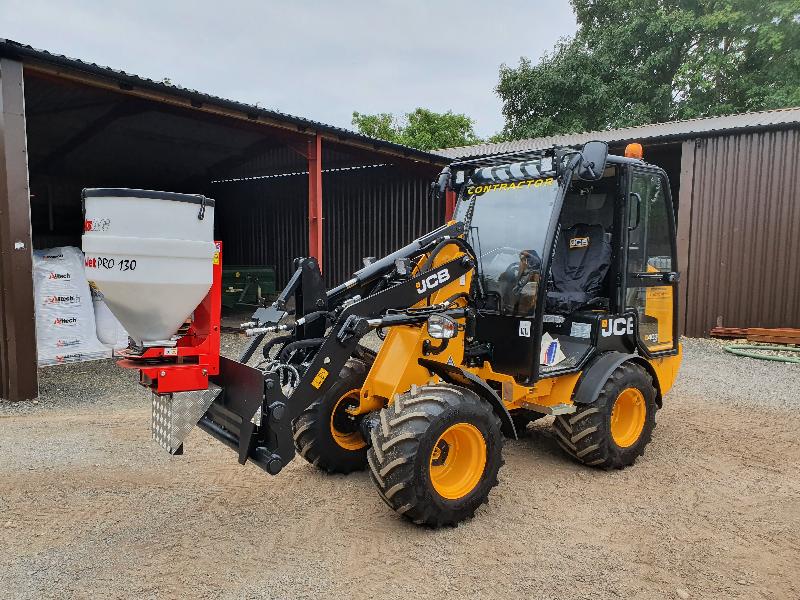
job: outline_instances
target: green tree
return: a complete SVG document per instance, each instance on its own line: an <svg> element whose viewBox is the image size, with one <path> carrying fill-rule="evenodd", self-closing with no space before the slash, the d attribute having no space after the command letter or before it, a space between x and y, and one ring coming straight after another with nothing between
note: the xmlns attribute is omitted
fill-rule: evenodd
<svg viewBox="0 0 800 600"><path fill-rule="evenodd" d="M431 150L442 148L474 144L480 141L474 131L474 121L465 115L451 112L439 113L422 108L418 108L399 119L390 113L366 114L353 112L352 123L362 134L424 150Z"/></svg>
<svg viewBox="0 0 800 600"><path fill-rule="evenodd" d="M578 30L573 38L563 39L536 64L523 57L517 67L501 66L497 91L502 100L506 124L502 134L504 138L520 138L636 125L646 123L800 105L800 0L570 0L577 16Z"/></svg>

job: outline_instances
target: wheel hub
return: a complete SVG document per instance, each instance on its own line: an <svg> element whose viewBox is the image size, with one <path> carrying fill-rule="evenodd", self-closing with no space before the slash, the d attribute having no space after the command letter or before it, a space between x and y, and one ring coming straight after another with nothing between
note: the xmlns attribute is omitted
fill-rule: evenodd
<svg viewBox="0 0 800 600"><path fill-rule="evenodd" d="M447 499L454 500L468 495L479 483L483 475L487 457L487 446L483 435L479 429L470 423L456 423L445 430L436 442L430 456L430 476L432 485L438 494Z"/></svg>
<svg viewBox="0 0 800 600"><path fill-rule="evenodd" d="M637 442L644 428L647 412L645 398L639 389L631 387L622 390L616 399L612 409L610 426L612 438L618 446L624 448L629 447Z"/></svg>
<svg viewBox="0 0 800 600"><path fill-rule="evenodd" d="M431 466L442 466L446 463L449 452L450 446L445 440L440 438L432 453L431 460Z"/></svg>
<svg viewBox="0 0 800 600"><path fill-rule="evenodd" d="M360 390L355 389L347 392L340 397L335 404L331 414L330 424L331 434L335 442L341 447L347 450L359 450L367 446L361 434L357 417L349 412L353 409L358 407Z"/></svg>

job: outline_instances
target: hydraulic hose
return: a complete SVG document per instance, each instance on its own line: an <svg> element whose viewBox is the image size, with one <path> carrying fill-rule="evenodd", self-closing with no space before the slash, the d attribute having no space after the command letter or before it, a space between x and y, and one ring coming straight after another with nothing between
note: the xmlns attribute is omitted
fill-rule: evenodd
<svg viewBox="0 0 800 600"><path fill-rule="evenodd" d="M436 257L441 250L448 245L456 245L472 258L472 259L477 261L477 258L472 248L462 238L448 238L438 243L430 253L428 257L419 270L420 273L426 272L432 265Z"/></svg>
<svg viewBox="0 0 800 600"><path fill-rule="evenodd" d="M747 357L757 359L789 363L800 363L800 355L796 356L784 356L764 354L763 351L793 352L800 354L800 347L794 347L775 345L732 344L732 345L723 346L723 350L734 355Z"/></svg>
<svg viewBox="0 0 800 600"><path fill-rule="evenodd" d="M324 343L326 338L312 338L310 339L300 340L286 344L281 350L277 358L278 361L283 362L287 359L289 354L293 351L306 348L312 348L320 346Z"/></svg>
<svg viewBox="0 0 800 600"><path fill-rule="evenodd" d="M266 342L264 346L262 351L264 358L269 359L269 353L276 345L288 342L292 340L293 336L289 335L280 336L273 338Z"/></svg>

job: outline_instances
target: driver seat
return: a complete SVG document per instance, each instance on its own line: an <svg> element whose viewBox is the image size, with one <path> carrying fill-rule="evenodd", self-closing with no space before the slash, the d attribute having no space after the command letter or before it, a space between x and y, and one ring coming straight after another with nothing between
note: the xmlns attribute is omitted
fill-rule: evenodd
<svg viewBox="0 0 800 600"><path fill-rule="evenodd" d="M547 293L546 310L553 313L569 314L580 308L592 303L602 295L604 281L611 263L612 248L602 225L578 223L561 231L552 264L550 285Z"/></svg>

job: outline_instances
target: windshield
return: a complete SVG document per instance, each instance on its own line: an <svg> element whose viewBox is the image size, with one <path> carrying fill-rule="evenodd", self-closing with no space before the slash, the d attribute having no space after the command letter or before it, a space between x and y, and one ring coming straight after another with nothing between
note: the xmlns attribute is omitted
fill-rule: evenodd
<svg viewBox="0 0 800 600"><path fill-rule="evenodd" d="M541 273L545 242L558 190L558 183L552 176L505 183L490 183L483 185L468 185L466 193L456 208L455 219L465 221L468 217L469 207L474 198L474 209L469 227L468 240L480 258L480 277L489 307L504 314L529 315L534 312Z"/></svg>

